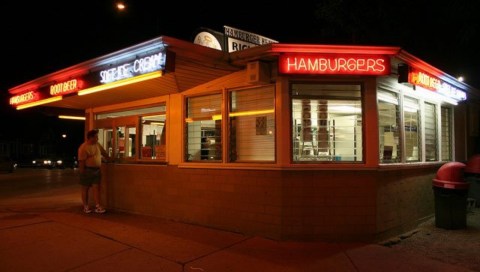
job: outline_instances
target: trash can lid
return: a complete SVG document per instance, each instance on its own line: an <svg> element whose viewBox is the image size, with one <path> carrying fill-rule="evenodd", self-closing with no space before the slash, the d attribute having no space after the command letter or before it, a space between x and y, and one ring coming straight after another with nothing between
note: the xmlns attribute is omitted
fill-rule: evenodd
<svg viewBox="0 0 480 272"><path fill-rule="evenodd" d="M433 180L433 186L436 187L448 189L464 190L468 189L470 184L466 182L452 182L434 179Z"/></svg>
<svg viewBox="0 0 480 272"><path fill-rule="evenodd" d="M464 178L464 174L463 172L466 165L464 163L458 162L448 162L443 165L438 169L435 180L441 181L452 182L465 182Z"/></svg>
<svg viewBox="0 0 480 272"><path fill-rule="evenodd" d="M472 173L480 174L480 154L476 154L478 155L473 155L468 161L464 170L465 172Z"/></svg>

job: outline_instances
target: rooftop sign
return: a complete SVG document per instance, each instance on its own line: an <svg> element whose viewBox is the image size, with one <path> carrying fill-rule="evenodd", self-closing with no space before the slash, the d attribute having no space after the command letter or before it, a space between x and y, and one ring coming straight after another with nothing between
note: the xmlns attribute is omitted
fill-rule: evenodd
<svg viewBox="0 0 480 272"><path fill-rule="evenodd" d="M269 38L253 33L231 27L227 26L224 26L224 33L226 38L228 53L241 50L261 45L273 43L278 43L278 41Z"/></svg>

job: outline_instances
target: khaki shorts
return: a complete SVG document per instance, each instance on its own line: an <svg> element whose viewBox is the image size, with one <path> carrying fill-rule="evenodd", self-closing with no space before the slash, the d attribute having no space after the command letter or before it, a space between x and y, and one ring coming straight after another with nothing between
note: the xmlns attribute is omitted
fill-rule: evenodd
<svg viewBox="0 0 480 272"><path fill-rule="evenodd" d="M101 180L101 170L100 168L96 168L86 167L84 173L80 174L80 181L79 183L84 186L91 186L94 184L99 184Z"/></svg>

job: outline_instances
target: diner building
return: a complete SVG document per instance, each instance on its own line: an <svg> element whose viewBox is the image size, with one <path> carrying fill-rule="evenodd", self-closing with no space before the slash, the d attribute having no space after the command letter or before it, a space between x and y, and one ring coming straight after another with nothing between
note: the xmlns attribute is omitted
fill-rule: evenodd
<svg viewBox="0 0 480 272"><path fill-rule="evenodd" d="M241 50L225 50L232 44L205 37L201 38L213 46L162 36L49 74L9 89L11 106L21 110L33 107L51 107L84 112L86 130L99 129L100 143L116 161L103 164L102 201L108 209L146 215L280 240L309 241L379 241L410 230L434 215L434 198L432 180L440 166L449 161L465 161L479 150L479 91L398 47L307 44L284 44L271 40L250 46L243 46Z"/></svg>

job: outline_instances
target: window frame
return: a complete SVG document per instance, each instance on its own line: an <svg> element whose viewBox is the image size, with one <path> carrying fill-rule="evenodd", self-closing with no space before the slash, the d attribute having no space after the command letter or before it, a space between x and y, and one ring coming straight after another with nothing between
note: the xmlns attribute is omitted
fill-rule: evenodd
<svg viewBox="0 0 480 272"><path fill-rule="evenodd" d="M367 160L366 156L365 141L365 122L366 118L365 113L365 96L366 90L365 81L350 80L334 81L301 80L290 80L288 87L289 111L290 116L289 120L290 126L290 149L289 147L290 163L292 166L311 165L344 165L342 164L360 165L365 164ZM318 85L358 86L359 97L353 100L351 96L337 96L334 100L360 101L360 107L361 113L358 115L361 116L361 128L359 129L361 138L360 142L361 144L361 160L356 161L354 160L337 160L337 158L329 160L317 160L305 161L295 160L294 153L295 145L293 132L294 134L293 101L295 98L293 94L293 85L297 84ZM320 96L315 96L315 99L320 99ZM354 145L358 144L356 140Z"/></svg>

